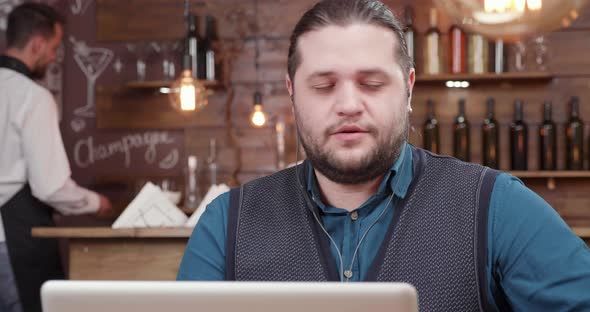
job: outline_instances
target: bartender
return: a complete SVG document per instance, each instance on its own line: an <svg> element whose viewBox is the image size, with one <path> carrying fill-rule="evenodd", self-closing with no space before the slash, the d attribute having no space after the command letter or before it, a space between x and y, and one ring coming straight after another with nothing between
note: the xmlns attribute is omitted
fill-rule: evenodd
<svg viewBox="0 0 590 312"><path fill-rule="evenodd" d="M0 233L0 266L0 311L20 311L18 300L24 311L41 311L40 288L43 282L52 279L64 279L64 274L60 260L57 240L32 238L31 229L37 226L55 226L52 216L54 210L64 215L94 213L100 216L108 215L112 209L110 201L105 197L77 185L70 177L71 172L58 124L58 110L52 94L34 81L44 76L47 66L56 59L56 53L63 36L64 18L48 5L33 3L27 3L17 7L9 14L6 35L7 50L0 56L0 208L1 214Z"/></svg>

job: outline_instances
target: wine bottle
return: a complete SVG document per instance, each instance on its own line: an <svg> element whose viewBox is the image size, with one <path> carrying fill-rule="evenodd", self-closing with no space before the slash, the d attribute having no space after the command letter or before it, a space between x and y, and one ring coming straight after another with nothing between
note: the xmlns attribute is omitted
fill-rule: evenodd
<svg viewBox="0 0 590 312"><path fill-rule="evenodd" d="M468 39L468 69L469 73L478 74L486 73L488 71L489 63L489 52L490 48L488 40L482 35L478 34L469 34Z"/></svg>
<svg viewBox="0 0 590 312"><path fill-rule="evenodd" d="M192 14L188 16L188 31L187 35L185 39L185 55L189 55L189 64L193 78L199 78L199 71L202 66L201 59L199 53L202 49L202 39L199 35L198 30L198 17Z"/></svg>
<svg viewBox="0 0 590 312"><path fill-rule="evenodd" d="M430 27L427 31L426 36L426 46L424 50L424 74L431 75L442 74L442 55L441 34L438 28L437 23L437 11L435 8L431 8L430 13Z"/></svg>
<svg viewBox="0 0 590 312"><path fill-rule="evenodd" d="M528 127L523 118L523 100L516 100L514 106L514 120L510 126L510 140L511 170L528 170Z"/></svg>
<svg viewBox="0 0 590 312"><path fill-rule="evenodd" d="M494 108L495 102L493 98L489 98L487 101L487 113L482 126L483 162L484 166L487 166L495 169L499 169L499 125L495 118L494 113Z"/></svg>
<svg viewBox="0 0 590 312"><path fill-rule="evenodd" d="M205 69L205 79L211 81L219 80L219 76L220 72L217 57L214 48L214 44L217 40L216 24L213 16L208 15L206 16L205 33L204 43L205 55L204 67Z"/></svg>
<svg viewBox="0 0 590 312"><path fill-rule="evenodd" d="M207 160L209 172L209 179L210 187L214 186L218 184L218 171L217 156L216 139L212 138L211 137L209 144L209 155Z"/></svg>
<svg viewBox="0 0 590 312"><path fill-rule="evenodd" d="M492 45L492 57L490 57L491 62L490 67L490 71L494 73L499 74L506 72L508 63L507 60L507 51L506 46L503 40L496 40Z"/></svg>
<svg viewBox="0 0 590 312"><path fill-rule="evenodd" d="M466 118L465 113L465 100L460 98L459 103L459 113L455 119L454 128L454 154L452 155L458 159L468 162L470 161L470 138L469 123Z"/></svg>
<svg viewBox="0 0 590 312"><path fill-rule="evenodd" d="M539 129L540 164L540 170L556 170L557 166L556 130L556 126L552 119L552 105L550 101L544 101L543 112L544 120Z"/></svg>
<svg viewBox="0 0 590 312"><path fill-rule="evenodd" d="M570 100L570 117L566 127L566 168L569 170L584 170L584 153L583 147L584 137L584 123L579 117L579 97L572 97Z"/></svg>
<svg viewBox="0 0 590 312"><path fill-rule="evenodd" d="M188 155L187 162L185 170L185 186L184 207L191 210L195 210L199 204L202 199L200 190L199 185L199 174L200 166L197 157L193 155Z"/></svg>
<svg viewBox="0 0 590 312"><path fill-rule="evenodd" d="M466 44L466 35L464 31L457 25L453 24L449 30L450 42L450 72L454 74L465 73L467 69L466 62L466 51L467 53Z"/></svg>
<svg viewBox="0 0 590 312"><path fill-rule="evenodd" d="M439 147L440 149L439 126L438 121L435 115L434 103L431 99L427 99L427 105L428 109L427 118L424 124L424 148L434 153L439 154L440 152Z"/></svg>
<svg viewBox="0 0 590 312"><path fill-rule="evenodd" d="M414 63L414 67L417 71L416 57L417 45L416 47L417 41L417 34L416 30L414 26L414 9L410 6L406 6L404 12L405 22L406 26L404 32L405 39L408 51L408 54L411 58Z"/></svg>

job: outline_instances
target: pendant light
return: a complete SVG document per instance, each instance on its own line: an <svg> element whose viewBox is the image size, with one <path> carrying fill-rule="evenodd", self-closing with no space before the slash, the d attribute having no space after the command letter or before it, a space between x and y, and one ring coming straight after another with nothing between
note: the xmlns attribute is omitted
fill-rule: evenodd
<svg viewBox="0 0 590 312"><path fill-rule="evenodd" d="M263 111L262 102L262 94L258 91L257 90L254 94L253 100L254 103L252 111L250 115L250 121L253 126L258 128L263 127L265 126L267 119L265 112Z"/></svg>
<svg viewBox="0 0 590 312"><path fill-rule="evenodd" d="M182 113L194 113L199 111L205 107L208 103L207 95L207 91L203 83L202 83L196 78L198 73L193 73L192 68L192 64L189 46L191 42L186 42L182 62L182 69L180 77L174 81L170 88L169 95L170 103L174 109ZM195 22L194 16L191 16L189 8L189 1L185 0L185 4L184 15L186 24L187 34L189 34L189 29ZM187 36L188 41L197 39L192 39Z"/></svg>
<svg viewBox="0 0 590 312"><path fill-rule="evenodd" d="M255 127L260 128L265 126L267 121L267 116L263 109L262 98L261 92L257 90L254 94L253 99L253 105L252 110L250 114L250 120L251 124ZM259 41L256 37L255 46L255 62L256 82L256 86L258 89L260 85L259 80L259 53L260 55L259 46ZM256 16L258 11L258 1L255 2Z"/></svg>
<svg viewBox="0 0 590 312"><path fill-rule="evenodd" d="M508 42L516 42L528 36L552 31L562 27L567 27L580 15L580 11L586 3L586 0L435 0L436 4L450 17L452 21L469 31L484 35L493 39L501 39Z"/></svg>

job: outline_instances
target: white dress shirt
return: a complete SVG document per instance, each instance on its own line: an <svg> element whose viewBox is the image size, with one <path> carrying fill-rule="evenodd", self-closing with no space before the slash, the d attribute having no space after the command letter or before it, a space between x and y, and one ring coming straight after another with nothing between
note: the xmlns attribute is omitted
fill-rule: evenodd
<svg viewBox="0 0 590 312"><path fill-rule="evenodd" d="M25 76L10 69L0 68L0 207L12 198L27 182L30 186L33 196L53 207L62 214L79 214L97 212L100 202L98 194L79 186L70 178L71 172L59 128L57 104L50 92ZM5 241L3 225L0 221L0 242Z"/></svg>

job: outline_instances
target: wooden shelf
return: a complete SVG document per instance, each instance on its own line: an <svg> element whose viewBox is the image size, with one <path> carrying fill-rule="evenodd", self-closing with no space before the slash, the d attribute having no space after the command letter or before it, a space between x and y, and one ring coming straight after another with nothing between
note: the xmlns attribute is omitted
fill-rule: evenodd
<svg viewBox="0 0 590 312"><path fill-rule="evenodd" d="M452 74L430 75L418 75L416 78L416 84L443 84L449 81L467 81L471 83L486 83L515 82L520 82L524 83L533 82L547 82L553 79L553 74L546 72L510 72L499 74L492 73L478 74Z"/></svg>
<svg viewBox="0 0 590 312"><path fill-rule="evenodd" d="M542 178L590 178L590 171L569 171L561 170L559 171L510 171L509 173L516 177L529 179Z"/></svg>
<svg viewBox="0 0 590 312"><path fill-rule="evenodd" d="M547 179L547 188L550 190L554 190L556 187L556 179L569 178L590 178L590 171L510 171L509 173L519 178L526 179Z"/></svg>
<svg viewBox="0 0 590 312"><path fill-rule="evenodd" d="M582 238L590 238L590 227L572 227L572 229L576 235Z"/></svg>
<svg viewBox="0 0 590 312"><path fill-rule="evenodd" d="M115 229L108 227L36 227L32 229L32 237L55 238L189 238L193 230L193 227L171 227L141 228ZM579 237L586 238L590 238L590 227L572 227L572 229Z"/></svg>
<svg viewBox="0 0 590 312"><path fill-rule="evenodd" d="M144 228L136 228L114 229L107 227L36 227L32 229L32 236L35 237L70 238L187 238L191 235L193 228L191 227L166 227Z"/></svg>
<svg viewBox="0 0 590 312"><path fill-rule="evenodd" d="M125 85L129 88L146 89L150 89L166 87L170 87L173 81L161 80L155 81L130 81ZM217 81L199 80L202 83L208 88L218 88L223 87L221 83Z"/></svg>

